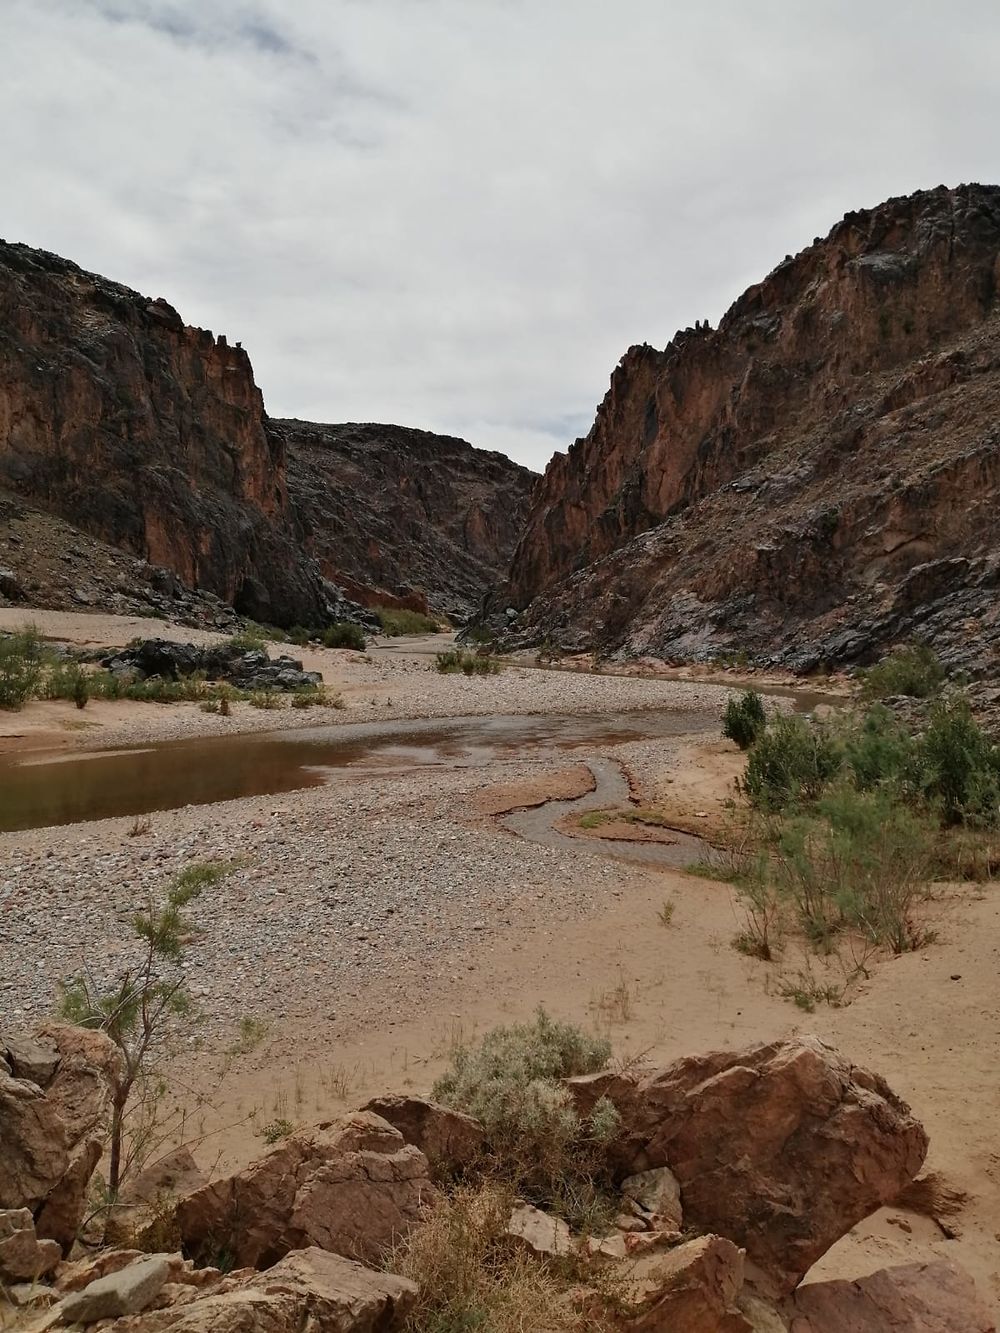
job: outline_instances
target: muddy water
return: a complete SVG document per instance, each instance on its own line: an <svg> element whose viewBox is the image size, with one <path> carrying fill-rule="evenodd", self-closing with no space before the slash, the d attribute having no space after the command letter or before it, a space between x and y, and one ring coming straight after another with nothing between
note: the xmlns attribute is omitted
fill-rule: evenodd
<svg viewBox="0 0 1000 1333"><path fill-rule="evenodd" d="M508 815L502 821L504 827L528 839L545 845L629 861L653 865L684 866L710 857L712 849L702 838L677 830L672 830L673 843L617 841L611 839L573 837L552 826L567 814L580 815L587 811L615 807L627 808L629 803L629 787L619 763L609 756L587 758L587 764L594 776L596 785L594 791L577 799L547 802L543 805Z"/></svg>
<svg viewBox="0 0 1000 1333"><path fill-rule="evenodd" d="M142 814L193 804L207 804L251 795L278 794L335 780L429 768L482 766L499 759L532 758L545 751L598 750L628 741L683 735L715 726L715 716L703 712L645 711L611 716L495 716L394 723L327 726L294 731L211 738L65 756L0 762L0 830L7 831Z"/></svg>

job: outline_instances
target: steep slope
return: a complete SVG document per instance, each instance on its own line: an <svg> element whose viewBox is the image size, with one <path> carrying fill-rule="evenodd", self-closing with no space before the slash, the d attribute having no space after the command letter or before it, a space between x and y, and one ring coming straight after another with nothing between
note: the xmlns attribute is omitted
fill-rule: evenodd
<svg viewBox="0 0 1000 1333"><path fill-rule="evenodd" d="M246 352L207 331L188 327L164 300L150 300L56 256L20 245L0 243L0 483L29 501L64 518L87 533L175 572L188 586L209 590L247 614L263 620L317 622L327 617L329 596L315 566L300 553L286 490L285 463L279 442L265 433L262 399Z"/></svg>
<svg viewBox="0 0 1000 1333"><path fill-rule="evenodd" d="M500 454L479 450L460 439L402 427L370 424L320 425L293 420L270 420L267 430L288 458L288 492L307 548L317 559L324 574L364 605L397 604L420 610L434 609L463 619L477 608L486 590L504 574L525 520L536 475Z"/></svg>
<svg viewBox="0 0 1000 1333"><path fill-rule="evenodd" d="M526 643L548 636L570 646L691 660L740 651L759 661L805 669L865 659L893 640L917 634L930 638L953 661L985 673L1000 648L1000 527L1000 187L973 185L921 192L845 218L825 238L782 264L735 303L715 331L706 326L680 333L664 351L635 346L623 357L589 435L552 461L539 486L505 586L493 602L522 610L513 638Z"/></svg>

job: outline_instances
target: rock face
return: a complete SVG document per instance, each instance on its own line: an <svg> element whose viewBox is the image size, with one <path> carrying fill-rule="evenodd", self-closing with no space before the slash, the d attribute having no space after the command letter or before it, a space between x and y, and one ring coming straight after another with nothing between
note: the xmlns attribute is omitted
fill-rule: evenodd
<svg viewBox="0 0 1000 1333"><path fill-rule="evenodd" d="M186 327L177 312L161 298L153 301L49 253L0 242L0 485L42 508L65 517L85 532L174 572L187 585L212 592L244 614L274 623L325 623L330 593L312 562L302 553L287 493L285 460L279 438L266 432L263 405L246 351L207 331Z"/></svg>
<svg viewBox="0 0 1000 1333"><path fill-rule="evenodd" d="M227 682L240 689L289 691L316 688L322 685L322 673L304 671L302 661L282 654L273 658L263 650L244 650L231 644L203 647L164 640L144 640L101 659L101 665L116 673L143 679L155 676L175 681L202 672L207 680Z"/></svg>
<svg viewBox="0 0 1000 1333"><path fill-rule="evenodd" d="M436 1198L426 1157L387 1122L370 1113L360 1112L298 1132L238 1174L210 1183L179 1201L174 1215L186 1251L210 1256L224 1250L237 1265L268 1267L292 1249L313 1245L364 1262L377 1263Z"/></svg>
<svg viewBox="0 0 1000 1333"><path fill-rule="evenodd" d="M628 1175L668 1164L679 1186L685 1225L720 1234L743 1248L779 1294L791 1291L817 1259L854 1224L894 1197L920 1170L927 1147L926 1135L907 1107L878 1076L853 1066L815 1037L755 1046L741 1052L721 1052L683 1059L639 1083L635 1102L622 1108L625 1133L621 1151Z"/></svg>
<svg viewBox="0 0 1000 1333"><path fill-rule="evenodd" d="M671 1251L658 1264L655 1281L646 1295L640 1312L623 1326L632 1333L717 1333L753 1333L753 1326L735 1304L743 1286L744 1260L742 1252L729 1241L717 1236L710 1235L697 1238Z"/></svg>
<svg viewBox="0 0 1000 1333"><path fill-rule="evenodd" d="M508 604L523 611L512 639L535 643L547 635L566 646L697 661L740 649L756 660L801 669L870 659L884 645L917 633L932 640L947 660L981 671L1000 641L1000 545L994 520L1000 500L1000 437L995 408L1000 388L1000 187L970 185L925 191L847 216L823 239L782 264L737 301L714 330L705 325L679 333L665 350L635 346L621 360L589 435L553 460L539 486L505 586L492 600L499 622Z"/></svg>
<svg viewBox="0 0 1000 1333"><path fill-rule="evenodd" d="M103 1135L113 1087L121 1072L121 1054L104 1033L53 1022L41 1025L31 1037L0 1035L0 1210L25 1210L34 1234L66 1250L73 1244L86 1208L88 1185L102 1153Z"/></svg>
<svg viewBox="0 0 1000 1333"><path fill-rule="evenodd" d="M266 429L288 459L288 491L308 550L316 557L324 575L364 605L389 604L465 617L477 608L488 588L504 575L526 517L536 475L500 454L476 449L461 439L398 426L369 424L321 425L292 420L270 420Z"/></svg>

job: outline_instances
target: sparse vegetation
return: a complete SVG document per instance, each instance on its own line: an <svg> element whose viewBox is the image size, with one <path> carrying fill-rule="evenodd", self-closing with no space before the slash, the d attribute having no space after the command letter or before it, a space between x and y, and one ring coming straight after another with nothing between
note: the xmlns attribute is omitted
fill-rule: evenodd
<svg viewBox="0 0 1000 1333"><path fill-rule="evenodd" d="M860 673L862 697L867 700L879 700L902 695L920 699L930 697L938 693L946 680L946 672L935 653L925 645L916 644L896 649L874 666Z"/></svg>
<svg viewBox="0 0 1000 1333"><path fill-rule="evenodd" d="M476 1048L461 1046L454 1051L451 1068L434 1084L434 1099L473 1115L486 1127L491 1173L529 1200L565 1216L569 1220L595 1222L608 1184L604 1150L619 1128L619 1115L610 1101L600 1098L589 1116L581 1119L560 1079L601 1069L610 1058L610 1044L573 1026L555 1022L540 1008L533 1023L493 1029Z"/></svg>
<svg viewBox="0 0 1000 1333"><path fill-rule="evenodd" d="M294 1127L291 1121L286 1118L277 1118L262 1126L260 1132L261 1136L268 1145L272 1145L289 1136L294 1132Z"/></svg>
<svg viewBox="0 0 1000 1333"><path fill-rule="evenodd" d="M748 750L763 734L767 721L762 698L758 692L748 688L740 697L730 696L723 717L722 734L737 744L741 750Z"/></svg>
<svg viewBox="0 0 1000 1333"><path fill-rule="evenodd" d="M446 674L462 673L467 676L499 674L502 669L502 664L498 658L485 652L473 652L463 649L453 649L436 654L436 668L439 673Z"/></svg>
<svg viewBox="0 0 1000 1333"><path fill-rule="evenodd" d="M843 761L842 750L836 739L818 725L810 725L800 716L781 714L765 729L751 748L742 785L744 793L751 804L763 811L782 811L791 806L815 800L840 769Z"/></svg>
<svg viewBox="0 0 1000 1333"><path fill-rule="evenodd" d="M354 622L337 622L323 631L322 638L323 647L334 649L348 649L363 652L367 646L367 640L361 627Z"/></svg>
<svg viewBox="0 0 1000 1333"><path fill-rule="evenodd" d="M34 626L28 625L14 633L0 637L0 710L19 711L36 692L42 675L43 665L43 651L40 637Z"/></svg>
<svg viewBox="0 0 1000 1333"><path fill-rule="evenodd" d="M431 634L439 632L441 627L438 621L429 615L409 609L378 606L373 609L384 633L391 637Z"/></svg>
<svg viewBox="0 0 1000 1333"><path fill-rule="evenodd" d="M135 938L140 947L137 960L112 983L104 983L88 966L61 985L61 1014L71 1022L106 1032L123 1056L122 1073L113 1081L108 1170L108 1200L115 1203L123 1179L141 1162L152 1128L147 1108L159 1095L141 1096L134 1126L129 1124L130 1102L137 1087L156 1080L150 1065L171 1015L185 1013L190 1005L183 973L171 972L181 961L184 941L191 929L183 910L207 887L218 882L233 869L230 863L195 863L177 875L168 887L162 906L151 901L132 919Z"/></svg>

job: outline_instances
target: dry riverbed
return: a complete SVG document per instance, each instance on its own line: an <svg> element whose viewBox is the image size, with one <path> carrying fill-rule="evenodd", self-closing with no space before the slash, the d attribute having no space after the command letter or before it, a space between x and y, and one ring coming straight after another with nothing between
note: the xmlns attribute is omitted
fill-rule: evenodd
<svg viewBox="0 0 1000 1333"><path fill-rule="evenodd" d="M607 1030L621 1056L661 1062L686 1053L810 1031L830 1040L854 1060L877 1070L911 1103L932 1136L929 1164L970 1197L950 1240L929 1220L889 1208L857 1229L823 1260L823 1274L858 1273L927 1256L952 1257L970 1268L988 1299L1000 1300L995 1237L1000 1229L1000 1030L994 995L1000 954L1000 902L992 885L950 890L933 907L940 939L921 953L879 965L835 1007L804 1014L778 992L791 971L813 965L804 954L769 966L732 950L740 912L729 887L679 871L609 859L590 838L552 847L526 841L502 827L506 809L585 795L593 784L582 753L541 749L473 767L334 777L324 787L152 814L148 831L134 835L126 818L0 836L0 1023L18 1025L51 1009L58 980L87 959L98 973L112 975L126 957L133 908L192 861L236 860L234 872L191 905L195 930L184 957L197 1011L169 1066L173 1102L185 1107L205 1165L230 1166L262 1151L264 1125L310 1121L389 1089L427 1090L456 1040L527 1015L540 1002L562 1017ZM238 730L421 717L628 712L672 707L704 718L701 733L597 747L677 826L710 838L718 833L741 756L717 734L724 692L696 682L513 669L491 678L440 677L426 654L408 654L398 643L362 654L293 651L344 695L345 709L273 714L241 707L228 722L185 705L87 707L88 731L62 729L76 711L66 704L39 705L2 719L8 743L78 748ZM42 632L81 642L119 644L139 633L199 637L155 622L37 612ZM254 1019L251 1040L239 1024Z"/></svg>

